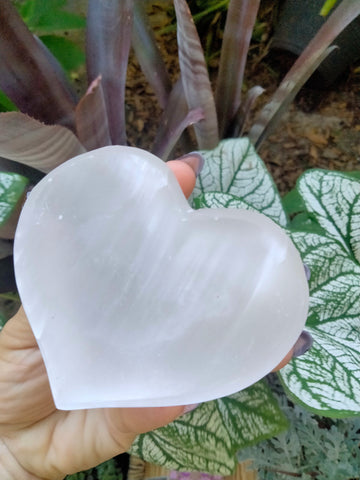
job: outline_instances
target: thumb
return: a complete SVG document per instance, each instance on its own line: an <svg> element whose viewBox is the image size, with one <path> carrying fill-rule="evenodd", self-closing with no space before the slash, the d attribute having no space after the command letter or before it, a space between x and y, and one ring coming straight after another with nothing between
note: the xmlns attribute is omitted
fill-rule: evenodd
<svg viewBox="0 0 360 480"><path fill-rule="evenodd" d="M187 406L173 406L169 407L136 408L122 408L120 417L118 409L107 409L108 420L112 427L118 429L119 433L134 436L162 427L170 423L187 411Z"/></svg>

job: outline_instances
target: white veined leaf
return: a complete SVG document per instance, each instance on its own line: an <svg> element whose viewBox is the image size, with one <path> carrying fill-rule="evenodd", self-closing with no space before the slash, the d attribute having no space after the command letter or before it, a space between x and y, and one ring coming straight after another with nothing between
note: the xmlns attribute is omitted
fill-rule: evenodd
<svg viewBox="0 0 360 480"><path fill-rule="evenodd" d="M314 339L314 344L312 348L306 355L293 360L283 368L280 374L285 387L291 397L314 412L325 416L342 418L341 417L360 415L360 385L359 374L360 354L353 349L360 346L359 333L356 338L352 338L349 342L352 346L346 346L336 338L332 338L331 331L331 325L327 325L329 332L323 332L316 328L308 328ZM358 328L359 319L344 319L342 325L347 327L345 332L348 336Z"/></svg>
<svg viewBox="0 0 360 480"><path fill-rule="evenodd" d="M237 209L256 210L245 202L236 196L224 193L216 192L210 192L199 196L193 199L193 204L194 208L198 209L203 208L230 208Z"/></svg>
<svg viewBox="0 0 360 480"><path fill-rule="evenodd" d="M137 437L131 449L131 453L139 456L149 462L162 465L169 469L202 471L222 475L230 475L236 467L236 453L239 449L275 435L287 428L288 424L267 384L262 381L234 395L210 402L204 403L191 413L184 415L167 426Z"/></svg>
<svg viewBox="0 0 360 480"><path fill-rule="evenodd" d="M314 345L307 354L292 361L279 373L288 392L294 399L315 412L329 417L341 417L360 414L360 267L353 257L346 252L345 247L334 238L306 232L294 232L290 234L304 261L309 267L311 272L310 285L310 302L307 328L314 340Z"/></svg>
<svg viewBox="0 0 360 480"><path fill-rule="evenodd" d="M297 189L302 197L307 210L313 214L319 223L327 232L343 244L344 248L353 253L356 259L360 262L360 182L342 173L317 170L312 170L302 175L298 182Z"/></svg>
<svg viewBox="0 0 360 480"><path fill-rule="evenodd" d="M24 193L29 180L22 176L15 173L7 172L0 172L0 226L2 226L8 219L20 200Z"/></svg>
<svg viewBox="0 0 360 480"><path fill-rule="evenodd" d="M301 254L304 263L311 268L310 289L312 291L331 279L341 274L348 273L356 273L360 274L360 267L349 254L347 249L343 245L332 238L327 236L309 232L289 232L293 242Z"/></svg>
<svg viewBox="0 0 360 480"><path fill-rule="evenodd" d="M222 141L214 150L201 152L205 159L204 167L198 178L193 195L193 199L208 192L219 192L234 195L244 201L282 226L286 226L287 218L277 189L266 167L247 138L229 139Z"/></svg>

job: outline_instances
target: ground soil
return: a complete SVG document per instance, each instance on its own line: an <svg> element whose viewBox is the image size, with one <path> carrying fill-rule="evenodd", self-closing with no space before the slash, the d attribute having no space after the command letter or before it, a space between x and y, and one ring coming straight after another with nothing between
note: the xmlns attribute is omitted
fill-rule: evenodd
<svg viewBox="0 0 360 480"><path fill-rule="evenodd" d="M259 152L269 169L282 194L288 192L294 185L298 177L304 170L316 167L333 170L360 170L360 74L359 63L344 73L337 83L327 88L305 86L301 91L289 111L285 114L281 123L271 136L265 141ZM130 144L149 149L153 141L161 114L161 110L151 89L141 72L135 57L131 55L129 63L126 100L127 104L128 135ZM255 118L257 112L271 97L292 60L285 53L273 52L269 47L270 32L265 31L264 39L251 47L246 71L244 89L260 84L266 91L259 100L252 117ZM171 75L174 80L179 76L176 37L174 32L158 37L159 45ZM211 74L215 83L217 60L216 55L211 62ZM157 11L153 21L162 23L161 12Z"/></svg>

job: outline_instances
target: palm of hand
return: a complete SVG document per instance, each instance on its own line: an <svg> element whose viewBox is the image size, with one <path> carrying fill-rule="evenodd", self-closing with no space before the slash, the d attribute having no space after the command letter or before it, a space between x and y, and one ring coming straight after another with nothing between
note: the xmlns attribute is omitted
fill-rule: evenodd
<svg viewBox="0 0 360 480"><path fill-rule="evenodd" d="M169 422L182 413L183 407L175 407L140 409L101 409L72 411L68 412L56 410L52 397L44 364L36 341L22 309L18 314L8 322L0 336L0 459L15 474L12 478L47 479L62 479L65 475L92 467L128 449L136 434L156 428Z"/></svg>
<svg viewBox="0 0 360 480"><path fill-rule="evenodd" d="M34 336L24 312L21 308L19 313L7 323L0 335L0 480L61 480L65 475L90 468L128 449L137 434L151 430L167 424L183 413L184 407L101 409L69 411L58 411L54 404L45 367ZM174 172L185 195L190 196L195 184L195 171L199 169L199 158L186 159L188 165L182 161L169 162L168 165ZM282 367L293 356L291 351L277 368Z"/></svg>
<svg viewBox="0 0 360 480"><path fill-rule="evenodd" d="M21 308L19 313L7 323L0 335L0 476L2 480L18 478L29 480L61 479L67 474L90 468L128 449L137 434L157 428L170 422L183 412L184 407L108 409L81 410L67 412L57 410L54 404L45 367L34 336L23 310ZM173 170L185 195L190 196L195 184L195 171L198 167L199 157L190 158L185 161L168 162L168 166Z"/></svg>

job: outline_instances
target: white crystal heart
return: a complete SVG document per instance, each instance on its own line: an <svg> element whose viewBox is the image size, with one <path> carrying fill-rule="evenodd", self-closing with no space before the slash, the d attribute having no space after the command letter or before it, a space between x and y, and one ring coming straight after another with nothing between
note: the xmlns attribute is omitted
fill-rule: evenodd
<svg viewBox="0 0 360 480"><path fill-rule="evenodd" d="M17 283L24 307L45 361L55 402L59 409L69 409L118 406L159 406L196 403L233 393L254 383L277 365L295 342L304 326L308 304L308 289L302 262L297 251L282 229L263 215L247 211L225 209L192 211L184 197L174 176L161 160L137 148L112 146L85 153L56 168L33 189L23 209L16 234L14 255Z"/></svg>

